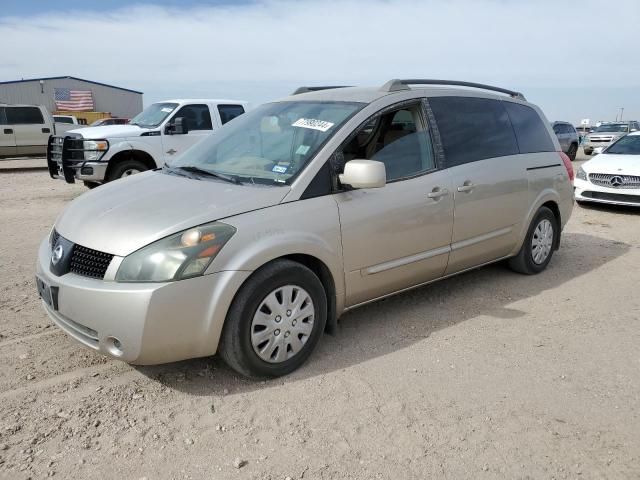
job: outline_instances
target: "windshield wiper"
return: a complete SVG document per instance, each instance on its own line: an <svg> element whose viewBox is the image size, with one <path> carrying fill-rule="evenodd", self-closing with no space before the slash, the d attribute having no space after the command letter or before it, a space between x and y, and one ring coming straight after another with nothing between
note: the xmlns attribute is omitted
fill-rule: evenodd
<svg viewBox="0 0 640 480"><path fill-rule="evenodd" d="M241 185L242 183L238 177L215 172L197 167L198 166L180 166L175 168L188 172L212 177L220 179L237 185Z"/></svg>

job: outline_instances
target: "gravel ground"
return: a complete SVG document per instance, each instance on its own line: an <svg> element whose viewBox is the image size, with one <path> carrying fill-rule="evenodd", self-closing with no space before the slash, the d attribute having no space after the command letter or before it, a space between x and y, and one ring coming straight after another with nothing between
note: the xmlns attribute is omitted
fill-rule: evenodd
<svg viewBox="0 0 640 480"><path fill-rule="evenodd" d="M114 478L227 479L421 479L425 478L482 479L640 478L640 295L640 213L629 209L576 207L564 234L562 246L545 273L532 277L520 276L496 264L358 309L342 317L337 336L325 336L308 364L287 378L260 383L242 380L215 357L153 367L133 367L96 354L78 345L54 327L41 308L33 281L36 247L67 202L83 192L83 188L53 181L44 173L0 174L0 478L21 479L46 477L96 479Z"/></svg>

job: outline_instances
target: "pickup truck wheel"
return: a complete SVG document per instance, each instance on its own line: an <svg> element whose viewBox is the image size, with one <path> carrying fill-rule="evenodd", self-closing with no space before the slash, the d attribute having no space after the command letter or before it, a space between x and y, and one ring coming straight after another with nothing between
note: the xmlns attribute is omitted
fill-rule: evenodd
<svg viewBox="0 0 640 480"><path fill-rule="evenodd" d="M575 161L577 153L578 148L577 144L571 144L571 145L567 153L567 155L573 163L574 160Z"/></svg>
<svg viewBox="0 0 640 480"><path fill-rule="evenodd" d="M97 187L101 184L100 183L87 181L84 181L84 186L90 189L92 189Z"/></svg>
<svg viewBox="0 0 640 480"><path fill-rule="evenodd" d="M541 272L546 268L550 261L553 254L557 235L559 235L559 228L557 220L552 211L546 207L541 207L538 211L530 225L530 226L521 248L517 255L509 260L509 265L511 269L517 272L530 275L536 274Z"/></svg>
<svg viewBox="0 0 640 480"><path fill-rule="evenodd" d="M112 181L121 178L133 175L148 170L145 164L137 160L126 160L117 164L109 173L107 181Z"/></svg>
<svg viewBox="0 0 640 480"><path fill-rule="evenodd" d="M327 318L327 302L325 290L319 278L307 267L289 260L278 260L267 265L255 272L240 289L229 310L225 323L218 351L228 365L242 375L252 378L276 377L288 374L301 366L311 354L324 330Z"/></svg>

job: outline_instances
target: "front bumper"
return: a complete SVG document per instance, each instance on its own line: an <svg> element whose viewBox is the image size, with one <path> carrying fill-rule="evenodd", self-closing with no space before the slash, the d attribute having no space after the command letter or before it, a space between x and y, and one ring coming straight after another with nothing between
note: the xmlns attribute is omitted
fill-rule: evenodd
<svg viewBox="0 0 640 480"><path fill-rule="evenodd" d="M105 150L99 160L85 160L85 150L89 152L82 147L84 139L78 136L64 135L66 136L50 136L47 149L47 163L50 175L53 179L62 179L69 183L74 183L76 179L89 182L102 182L105 180L108 162L103 160L107 151Z"/></svg>
<svg viewBox="0 0 640 480"><path fill-rule="evenodd" d="M135 364L157 364L215 354L227 311L237 291L252 272L238 271L226 271L175 282L161 283L121 283L93 279L70 273L58 277L51 273L49 266L51 252L49 242L46 238L40 246L36 271L36 276L57 291L57 309L42 302L46 312L62 330L84 345L101 353Z"/></svg>
<svg viewBox="0 0 640 480"><path fill-rule="evenodd" d="M574 195L576 201L585 202L591 202L617 205L640 206L640 189L622 188L610 188L596 185L588 181L577 179L574 180Z"/></svg>

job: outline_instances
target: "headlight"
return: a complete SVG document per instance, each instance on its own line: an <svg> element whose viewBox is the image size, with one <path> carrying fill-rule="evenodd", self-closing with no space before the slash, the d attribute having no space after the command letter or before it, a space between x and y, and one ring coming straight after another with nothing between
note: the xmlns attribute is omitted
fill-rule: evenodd
<svg viewBox="0 0 640 480"><path fill-rule="evenodd" d="M125 257L120 266L116 275L116 282L161 282L174 281L202 275L218 253L237 230L233 227L224 223L214 222L175 234L155 242Z"/></svg>
<svg viewBox="0 0 640 480"><path fill-rule="evenodd" d="M109 143L105 140L83 140L84 160L99 160L109 148Z"/></svg>
<svg viewBox="0 0 640 480"><path fill-rule="evenodd" d="M587 175L585 171L582 167L578 167L576 174L576 178L585 181L587 181Z"/></svg>

